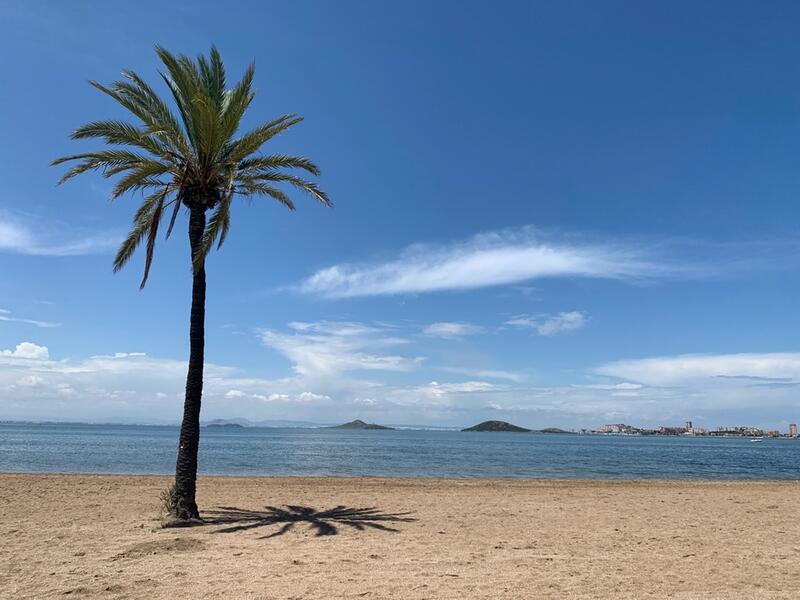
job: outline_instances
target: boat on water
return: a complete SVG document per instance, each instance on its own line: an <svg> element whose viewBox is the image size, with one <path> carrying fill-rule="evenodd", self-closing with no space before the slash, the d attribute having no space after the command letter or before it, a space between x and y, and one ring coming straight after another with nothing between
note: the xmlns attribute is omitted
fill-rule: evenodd
<svg viewBox="0 0 800 600"><path fill-rule="evenodd" d="M750 439L750 442L755 443L759 442L763 442L763 438L759 438L761 437L757 438L754 438Z"/></svg>

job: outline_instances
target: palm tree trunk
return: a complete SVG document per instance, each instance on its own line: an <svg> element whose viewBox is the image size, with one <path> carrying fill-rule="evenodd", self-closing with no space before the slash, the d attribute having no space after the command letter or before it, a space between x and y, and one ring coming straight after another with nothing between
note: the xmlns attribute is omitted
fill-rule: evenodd
<svg viewBox="0 0 800 600"><path fill-rule="evenodd" d="M174 517L179 520L199 519L199 514L195 498L200 428L200 416L203 381L204 357L204 331L206 284L204 264L193 274L192 301L190 319L190 354L185 394L184 413L181 428L175 478L175 485L172 498ZM205 207L193 205L190 209L189 230L190 244L193 258L200 250L206 222Z"/></svg>

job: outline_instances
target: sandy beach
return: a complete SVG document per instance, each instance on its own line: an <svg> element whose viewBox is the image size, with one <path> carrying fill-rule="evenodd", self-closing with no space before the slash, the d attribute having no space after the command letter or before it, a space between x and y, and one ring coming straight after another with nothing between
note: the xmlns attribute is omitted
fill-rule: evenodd
<svg viewBox="0 0 800 600"><path fill-rule="evenodd" d="M170 482L166 477L0 474L0 598L242 598L275 599L387 598L409 599L570 598L654 598L787 599L800 597L800 521L797 517L799 484L771 482L630 482L202 477L199 483L199 502L209 524L189 529L159 529L159 493Z"/></svg>

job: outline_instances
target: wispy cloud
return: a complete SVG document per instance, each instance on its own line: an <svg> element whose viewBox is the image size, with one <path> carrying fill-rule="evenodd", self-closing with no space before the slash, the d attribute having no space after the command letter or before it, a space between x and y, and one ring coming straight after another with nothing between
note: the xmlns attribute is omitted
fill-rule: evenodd
<svg viewBox="0 0 800 600"><path fill-rule="evenodd" d="M550 336L562 333L574 331L583 327L586 323L587 319L585 313L580 311L570 311L568 312L563 312L553 315L542 315L536 316L520 315L506 321L505 324L517 327L529 328L535 330L539 335L546 336Z"/></svg>
<svg viewBox="0 0 800 600"><path fill-rule="evenodd" d="M719 386L728 385L749 385L752 381L789 382L800 380L800 353L777 353L703 354L668 356L610 362L593 369L596 374L616 377L654 386L678 386L692 384L703 384Z"/></svg>
<svg viewBox="0 0 800 600"><path fill-rule="evenodd" d="M426 326L423 330L424 334L431 337L437 337L453 339L465 336L478 334L483 332L484 328L480 326L472 324L459 322L437 322Z"/></svg>
<svg viewBox="0 0 800 600"><path fill-rule="evenodd" d="M12 315L11 311L0 309L0 321L11 322L15 322L33 325L42 328L49 328L61 326L61 323L16 317Z"/></svg>
<svg viewBox="0 0 800 600"><path fill-rule="evenodd" d="M483 233L463 242L443 246L419 244L411 246L394 259L386 262L367 264L339 264L318 271L300 284L300 291L329 298L420 293L449 290L463 290L518 283L544 278L573 277L612 279L648 279L697 273L698 269L684 264L677 264L660 255L654 248L647 248L639 244L621 244L585 241L566 238L552 238L541 234L530 228Z"/></svg>
<svg viewBox="0 0 800 600"><path fill-rule="evenodd" d="M293 362L295 372L299 375L314 377L334 375L338 373L363 370L378 371L407 371L416 367L423 360L418 357L409 357L386 353L385 349L405 344L407 340L394 336L391 330L381 327L352 322L323 322L293 322L288 325L294 331L289 333L266 329L258 330L262 343L281 353Z"/></svg>
<svg viewBox="0 0 800 600"><path fill-rule="evenodd" d="M69 256L89 254L106 251L116 246L120 240L120 236L107 232L88 234L60 224L44 222L40 219L26 218L6 212L0 212L0 252L39 256Z"/></svg>
<svg viewBox="0 0 800 600"><path fill-rule="evenodd" d="M519 383L525 379L522 374L504 370L488 369L474 369L458 367L442 367L441 370L446 372L465 375L472 377L507 380Z"/></svg>

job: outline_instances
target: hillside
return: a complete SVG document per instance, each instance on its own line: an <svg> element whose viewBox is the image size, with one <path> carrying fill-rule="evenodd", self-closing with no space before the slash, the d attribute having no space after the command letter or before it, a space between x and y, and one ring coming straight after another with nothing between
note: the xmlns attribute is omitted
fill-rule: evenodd
<svg viewBox="0 0 800 600"><path fill-rule="evenodd" d="M468 432L530 432L531 430L511 424L507 422L501 421L490 420L462 430Z"/></svg>
<svg viewBox="0 0 800 600"><path fill-rule="evenodd" d="M329 427L335 429L341 429L374 430L392 430L393 428L376 424L368 423L358 419L350 422L335 426Z"/></svg>

